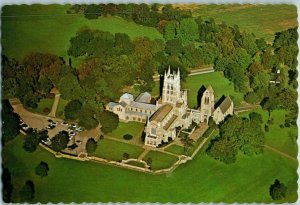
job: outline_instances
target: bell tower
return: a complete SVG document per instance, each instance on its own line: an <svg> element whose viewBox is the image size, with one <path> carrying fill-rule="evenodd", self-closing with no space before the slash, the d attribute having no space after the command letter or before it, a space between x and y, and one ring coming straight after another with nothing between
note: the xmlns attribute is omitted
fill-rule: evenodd
<svg viewBox="0 0 300 205"><path fill-rule="evenodd" d="M208 124L209 117L211 117L213 113L214 109L214 92L210 84L203 94L202 98L201 99L201 105L200 109L201 117L200 122L202 122L206 121Z"/></svg>
<svg viewBox="0 0 300 205"><path fill-rule="evenodd" d="M163 88L162 97L162 101L163 103L167 103L176 104L176 103L180 98L180 74L179 67L177 72L173 71L171 74L170 67L170 65L166 74L166 72L165 71L164 78Z"/></svg>

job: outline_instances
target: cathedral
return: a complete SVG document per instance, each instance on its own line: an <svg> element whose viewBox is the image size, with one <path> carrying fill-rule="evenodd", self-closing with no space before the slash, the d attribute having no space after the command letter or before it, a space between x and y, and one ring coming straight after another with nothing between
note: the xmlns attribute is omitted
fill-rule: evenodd
<svg viewBox="0 0 300 205"><path fill-rule="evenodd" d="M156 104L150 104L151 96L148 92L142 93L135 99L131 94L127 93L124 94L120 97L119 102L111 102L107 104L106 109L118 115L120 120L125 122L134 121L146 123L145 130L145 145L153 147L157 147L164 142L167 142L176 138L176 128L187 128L194 122L198 124L205 121L207 124L210 117L218 124L224 120L227 115L233 115L233 101L228 97L215 109L214 96L214 92L211 86L208 86L201 98L201 104L200 109L194 109L188 108L187 101L187 90L181 90L180 83L180 70L171 72L170 67L164 75L164 80L161 98L157 99Z"/></svg>

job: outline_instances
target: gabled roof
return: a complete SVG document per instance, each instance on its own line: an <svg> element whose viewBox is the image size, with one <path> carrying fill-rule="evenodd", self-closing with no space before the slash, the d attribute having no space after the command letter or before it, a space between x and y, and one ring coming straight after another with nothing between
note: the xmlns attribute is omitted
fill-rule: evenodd
<svg viewBox="0 0 300 205"><path fill-rule="evenodd" d="M209 85L206 90L211 91L209 92L214 92L214 91L211 85Z"/></svg>
<svg viewBox="0 0 300 205"><path fill-rule="evenodd" d="M130 107L135 108L147 110L154 111L156 110L156 106L152 104L146 103L144 103L132 101L130 104Z"/></svg>
<svg viewBox="0 0 300 205"><path fill-rule="evenodd" d="M228 95L222 102L219 107L223 114L229 109L232 103L232 101L230 97Z"/></svg>
<svg viewBox="0 0 300 205"><path fill-rule="evenodd" d="M127 105L127 103L123 101L122 100L119 104L123 107L126 107Z"/></svg>
<svg viewBox="0 0 300 205"><path fill-rule="evenodd" d="M107 106L112 108L113 107L117 105L119 105L119 103L111 102L110 101L107 105Z"/></svg>
<svg viewBox="0 0 300 205"><path fill-rule="evenodd" d="M143 92L145 93L142 93L137 97L135 101L138 102L146 103L150 101L151 99L151 94L147 92Z"/></svg>
<svg viewBox="0 0 300 205"><path fill-rule="evenodd" d="M161 122L168 114L173 108L170 104L166 104L164 105L157 110L150 118L149 120L152 121Z"/></svg>
<svg viewBox="0 0 300 205"><path fill-rule="evenodd" d="M131 100L132 99L133 101L133 95L128 93L124 93L120 98L121 99L130 99Z"/></svg>

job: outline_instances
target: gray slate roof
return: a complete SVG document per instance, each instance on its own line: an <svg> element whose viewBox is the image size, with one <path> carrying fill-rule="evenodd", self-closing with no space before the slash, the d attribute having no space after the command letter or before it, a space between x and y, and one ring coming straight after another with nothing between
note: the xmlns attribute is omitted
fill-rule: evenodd
<svg viewBox="0 0 300 205"><path fill-rule="evenodd" d="M219 107L223 114L230 108L232 101L230 97L228 96L227 96L220 105Z"/></svg>
<svg viewBox="0 0 300 205"><path fill-rule="evenodd" d="M151 111L155 111L156 110L156 106L152 104L137 102L134 101L130 103L130 107L135 108L147 110Z"/></svg>
<svg viewBox="0 0 300 205"><path fill-rule="evenodd" d="M151 99L151 94L147 93L149 92L145 92L143 93L142 93L137 97L135 101L138 102L144 103L148 103Z"/></svg>
<svg viewBox="0 0 300 205"><path fill-rule="evenodd" d="M170 104L166 104L164 105L157 110L150 118L150 121L154 121L159 122L163 121L163 120L173 108Z"/></svg>

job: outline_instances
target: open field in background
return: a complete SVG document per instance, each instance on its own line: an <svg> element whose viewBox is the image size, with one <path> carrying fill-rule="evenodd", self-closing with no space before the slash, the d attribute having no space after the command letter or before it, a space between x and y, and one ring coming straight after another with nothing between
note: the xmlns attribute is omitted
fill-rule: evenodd
<svg viewBox="0 0 300 205"><path fill-rule="evenodd" d="M285 114L288 112L284 110L276 110L271 112L271 118L273 118L274 119L273 124L269 125L269 132L266 132L266 144L283 152L293 157L297 158L298 151L298 147L297 142L298 131L297 127L292 125L288 128L288 127L281 128L280 125L284 125L285 123ZM248 112L246 112L239 115L247 117L249 113L254 111L261 114L263 118L264 123L267 123L268 119L268 112L263 110L261 108Z"/></svg>
<svg viewBox="0 0 300 205"><path fill-rule="evenodd" d="M46 114L50 113L50 111L51 111L54 100L54 98L50 99L52 98L43 98L45 99L41 99L40 102L37 103L38 107L36 109L30 108L26 108L29 110L33 112L35 112L46 115ZM45 107L46 108L50 109L49 110L49 112L44 112Z"/></svg>
<svg viewBox="0 0 300 205"><path fill-rule="evenodd" d="M84 27L88 27L92 29L97 29L114 33L120 32L128 34L132 39L141 36L145 36L151 39L163 39L162 35L154 28L138 25L133 22L129 22L118 17L111 17L101 18L94 20L88 20L82 15L68 15L66 12L70 5L31 5L33 6L24 5L16 6L5 6L2 10L2 46L4 54L9 57L13 57L19 60L31 52L46 52L55 54L64 57L67 61L67 51L69 47L69 41L71 37L75 36L78 30Z"/></svg>
<svg viewBox="0 0 300 205"><path fill-rule="evenodd" d="M159 175L155 176L116 167L90 162L82 162L60 158L56 158L51 154L39 147L34 153L27 153L22 148L23 140L21 135L14 140L8 143L3 150L3 161L10 170L12 174L12 179L14 184L13 197L18 202L18 192L27 179L32 179L35 185L35 202L75 202L79 203L84 201L87 202L159 202L163 203L170 202L176 203L181 202L225 202L229 203L236 202L261 202L270 203L272 200L269 195L269 187L274 181L277 178L287 186L288 193L286 201L291 202L297 200L297 163L270 151L266 150L264 154L252 157L240 156L235 164L230 165L226 165L211 158L202 153L198 154L192 161L180 166L173 172L169 174ZM48 177L41 178L35 175L34 170L37 165L40 161L44 161L48 163L50 168Z"/></svg>
<svg viewBox="0 0 300 205"><path fill-rule="evenodd" d="M108 139L98 140L98 145L96 150L94 154L93 155L111 160L113 160L118 161L123 159L123 155L124 153L128 153L131 159L132 158L138 158L138 156L142 153L144 149L142 147L138 146L115 141Z"/></svg>
<svg viewBox="0 0 300 205"><path fill-rule="evenodd" d="M274 33L280 31L297 26L297 8L295 5L281 4L270 4L266 5L260 4L235 4L219 5L215 4L205 5L199 5L193 4L189 5L186 4L182 5L174 5L177 7L184 9L191 9L194 16L200 16L204 19L207 19L211 17L215 19L216 23L220 23L224 22L229 25L238 25L240 29L248 32L253 33L259 38L265 38L268 42L272 42L274 38Z"/></svg>

